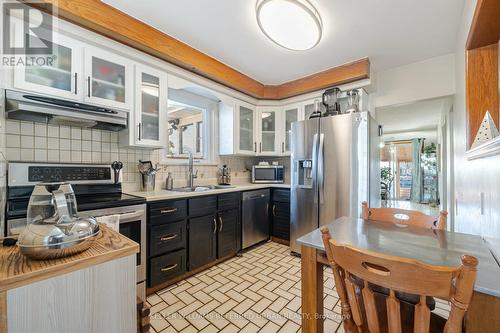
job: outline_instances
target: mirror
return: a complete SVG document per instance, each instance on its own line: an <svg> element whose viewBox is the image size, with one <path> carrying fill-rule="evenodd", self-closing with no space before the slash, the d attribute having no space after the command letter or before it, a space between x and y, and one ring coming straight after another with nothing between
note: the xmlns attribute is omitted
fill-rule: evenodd
<svg viewBox="0 0 500 333"><path fill-rule="evenodd" d="M167 119L168 123L167 129L168 133L168 157L175 158L187 158L189 153L192 152L194 158L204 158L203 148L204 128L204 118L205 110L191 105L169 100L168 103Z"/></svg>

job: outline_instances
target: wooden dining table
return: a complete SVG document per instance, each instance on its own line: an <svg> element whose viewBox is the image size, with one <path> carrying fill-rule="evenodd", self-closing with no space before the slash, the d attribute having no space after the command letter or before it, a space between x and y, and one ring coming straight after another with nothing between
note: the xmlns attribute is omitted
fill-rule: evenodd
<svg viewBox="0 0 500 333"><path fill-rule="evenodd" d="M421 228L384 222L366 221L362 219L342 217L327 225L334 240L338 243L349 245L374 252L417 260L430 265L456 267L460 265L460 257L464 254L475 256L479 261L477 276L471 303L465 317L466 331L472 333L500 333L500 266L493 255L487 242L479 236L467 234ZM320 231L317 229L301 237L296 241L301 245L302 303L302 332L323 332L324 315L323 310L324 286L324 265L328 265Z"/></svg>

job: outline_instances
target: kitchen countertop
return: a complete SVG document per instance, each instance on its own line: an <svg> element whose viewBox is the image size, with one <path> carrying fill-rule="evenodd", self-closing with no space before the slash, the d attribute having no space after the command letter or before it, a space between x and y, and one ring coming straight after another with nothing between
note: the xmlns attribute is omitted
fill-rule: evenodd
<svg viewBox="0 0 500 333"><path fill-rule="evenodd" d="M235 192L252 190L268 188L282 188L289 189L291 184L255 184L247 183L249 184L234 185L235 187L196 192L183 192L175 191L163 190L148 192L139 191L135 192L126 192L128 194L145 198L147 202L162 200L177 199L194 197L214 194Z"/></svg>
<svg viewBox="0 0 500 333"><path fill-rule="evenodd" d="M100 224L101 233L88 250L72 256L57 259L47 260L33 260L28 258L21 254L18 246L0 246L0 292L30 284L36 282L106 262L138 253L139 251L139 245L118 233Z"/></svg>
<svg viewBox="0 0 500 333"><path fill-rule="evenodd" d="M390 255L398 256L416 260L430 265L456 267L460 265L460 259L463 253L477 257L479 261L477 278L474 289L479 292L500 298L500 267L493 256L487 243L480 236L412 227L403 228L391 223L368 221L362 219L342 217L327 225L333 238L337 243L351 245L359 248ZM320 230L317 229L299 238L297 242L302 245L325 251Z"/></svg>

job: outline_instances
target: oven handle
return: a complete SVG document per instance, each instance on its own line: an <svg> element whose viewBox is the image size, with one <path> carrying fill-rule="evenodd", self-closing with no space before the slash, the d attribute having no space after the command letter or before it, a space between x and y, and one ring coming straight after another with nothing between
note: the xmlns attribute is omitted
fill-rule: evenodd
<svg viewBox="0 0 500 333"><path fill-rule="evenodd" d="M125 223L134 221L141 218L144 213L144 211L134 211L125 213L117 214L107 214L96 216L94 216L95 218L100 217L115 215L119 215L120 216L120 220L119 223Z"/></svg>

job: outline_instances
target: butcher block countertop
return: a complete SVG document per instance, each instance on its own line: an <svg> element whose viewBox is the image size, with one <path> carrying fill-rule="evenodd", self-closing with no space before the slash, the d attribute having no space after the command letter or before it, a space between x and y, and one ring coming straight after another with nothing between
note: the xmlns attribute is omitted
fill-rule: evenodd
<svg viewBox="0 0 500 333"><path fill-rule="evenodd" d="M0 292L30 284L36 282L113 260L135 254L139 252L139 245L122 235L105 226L100 225L101 233L88 250L75 255L58 259L46 260L33 260L28 258L21 254L18 246L0 246Z"/></svg>

